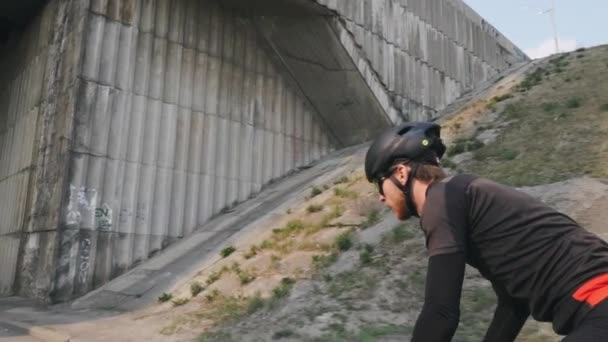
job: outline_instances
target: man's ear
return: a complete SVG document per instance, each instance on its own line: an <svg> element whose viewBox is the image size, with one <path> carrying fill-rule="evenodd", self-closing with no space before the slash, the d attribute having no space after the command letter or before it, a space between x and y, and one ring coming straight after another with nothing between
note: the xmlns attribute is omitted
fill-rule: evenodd
<svg viewBox="0 0 608 342"><path fill-rule="evenodd" d="M410 167L402 164L398 166L396 174L397 178L403 186L406 182L410 171Z"/></svg>

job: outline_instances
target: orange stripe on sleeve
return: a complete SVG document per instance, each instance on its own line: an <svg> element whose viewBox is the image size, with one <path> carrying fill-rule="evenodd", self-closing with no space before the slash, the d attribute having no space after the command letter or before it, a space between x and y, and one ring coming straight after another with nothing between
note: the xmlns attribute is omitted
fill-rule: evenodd
<svg viewBox="0 0 608 342"><path fill-rule="evenodd" d="M608 297L608 273L593 278L587 281L574 292L572 296L575 300L582 302L585 301L593 307Z"/></svg>

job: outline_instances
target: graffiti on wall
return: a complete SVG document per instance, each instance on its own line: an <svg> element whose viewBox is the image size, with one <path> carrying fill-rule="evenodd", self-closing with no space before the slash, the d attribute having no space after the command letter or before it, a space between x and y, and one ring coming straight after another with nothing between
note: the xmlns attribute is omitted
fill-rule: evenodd
<svg viewBox="0 0 608 342"><path fill-rule="evenodd" d="M89 226L93 227L95 218L94 211L97 206L97 190L88 188L83 186L81 187L77 187L73 185L70 185L70 197L68 202L66 222L69 225L77 225L86 227Z"/></svg>
<svg viewBox="0 0 608 342"><path fill-rule="evenodd" d="M107 231L111 230L112 224L112 211L111 207L107 202L98 207L98 190L84 187L78 187L70 185L70 196L67 207L66 224L76 226L103 231Z"/></svg>
<svg viewBox="0 0 608 342"><path fill-rule="evenodd" d="M78 279L81 284L86 284L89 271L90 264L91 244L90 239L86 238L81 240L80 253L80 263L78 269Z"/></svg>
<svg viewBox="0 0 608 342"><path fill-rule="evenodd" d="M100 208L96 208L95 210L96 226L95 224L96 229L100 230L105 231L111 230L112 224L112 211L110 207L106 202Z"/></svg>

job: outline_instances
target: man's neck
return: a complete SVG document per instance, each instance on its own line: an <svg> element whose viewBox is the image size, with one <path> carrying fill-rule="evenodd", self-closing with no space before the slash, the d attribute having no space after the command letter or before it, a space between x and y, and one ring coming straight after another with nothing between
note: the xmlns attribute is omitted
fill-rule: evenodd
<svg viewBox="0 0 608 342"><path fill-rule="evenodd" d="M426 192L430 184L430 183L423 182L414 178L412 186L412 199L416 208L419 217L421 217L423 212L424 207L426 200Z"/></svg>

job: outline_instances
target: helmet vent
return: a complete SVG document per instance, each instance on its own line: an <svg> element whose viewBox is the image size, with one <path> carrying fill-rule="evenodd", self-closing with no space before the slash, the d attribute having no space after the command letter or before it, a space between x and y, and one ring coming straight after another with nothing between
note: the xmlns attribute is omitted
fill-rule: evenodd
<svg viewBox="0 0 608 342"><path fill-rule="evenodd" d="M407 132L411 130L412 127L410 126L406 126L404 127L400 130L398 131L398 135L403 135L407 133Z"/></svg>

